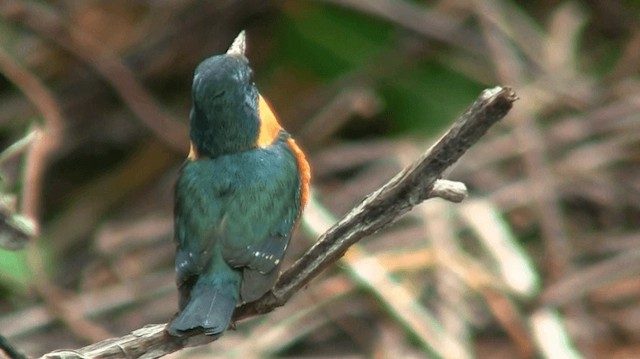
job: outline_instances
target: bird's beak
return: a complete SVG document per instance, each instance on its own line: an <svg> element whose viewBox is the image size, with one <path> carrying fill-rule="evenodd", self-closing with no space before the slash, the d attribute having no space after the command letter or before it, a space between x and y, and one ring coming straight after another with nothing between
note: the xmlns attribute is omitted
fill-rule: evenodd
<svg viewBox="0 0 640 359"><path fill-rule="evenodd" d="M245 56L246 44L246 37L245 32L243 29L237 36L231 45L226 53L228 55L238 55Z"/></svg>

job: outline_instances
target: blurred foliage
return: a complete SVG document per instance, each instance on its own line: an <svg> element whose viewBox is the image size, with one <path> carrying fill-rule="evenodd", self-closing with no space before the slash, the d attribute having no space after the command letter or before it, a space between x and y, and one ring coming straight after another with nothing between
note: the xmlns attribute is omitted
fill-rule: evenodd
<svg viewBox="0 0 640 359"><path fill-rule="evenodd" d="M640 1L415 1L261 0L215 1L3 0L0 4L0 56L3 74L0 78L0 144L6 149L36 124L49 131L49 153L40 159L42 184L35 202L42 235L25 248L32 253L0 251L0 332L6 331L31 353L84 344L167 319L175 312L171 233L173 180L188 149L186 141L192 70L207 56L223 52L240 29L248 29L248 51L259 88L308 154L313 166L315 191L331 213L343 213L391 177L430 144L484 88L512 84L520 96L515 113L466 154L451 175L469 185L472 200L485 201L485 209L500 211L485 227L497 224L516 245L524 244L546 287L531 301L502 288L493 261L484 252L465 203L426 214L417 209L409 219L363 243L363 247L416 296L411 308L442 313L450 303L468 318L461 335L483 357L511 357L532 352L534 343L528 326L532 308L550 303L548 287L574 279L585 288L555 292L564 302L547 306L562 309L570 320L571 334L589 358L608 348L637 345L640 340L635 312L639 290L634 277L583 279L638 247L639 181L638 109L640 48ZM383 357L399 346L403 357L423 357L425 350L392 313L338 265L278 312L243 323L206 351L273 355L321 353ZM34 180L27 176L33 153L24 149L1 164L4 194L18 198L12 212L23 213L30 204L22 197ZM438 245L424 228L439 220L447 221L451 244L462 247L464 262L435 258ZM289 253L290 260L299 257L309 243L300 232ZM361 7L386 4L399 16L373 15ZM571 252L558 254L552 244L565 240ZM51 114L61 112L61 129L52 124ZM563 227L549 231L549 213ZM556 258L563 255L569 269L558 269ZM49 95L55 109L41 103ZM453 269L461 278L450 282ZM69 322L63 315L76 310ZM176 126L161 127L165 119Z"/></svg>
<svg viewBox="0 0 640 359"><path fill-rule="evenodd" d="M11 296L22 293L29 285L32 279L30 270L26 260L26 252L17 252L2 250L0 250L0 279L2 282L0 286L6 286L9 290L5 292L5 294Z"/></svg>
<svg viewBox="0 0 640 359"><path fill-rule="evenodd" d="M388 24L363 15L332 7L318 5L306 6L298 5L299 9L291 9L283 14L282 18L277 23L278 40L281 44L279 48L274 49L272 61L283 66L294 66L294 71L311 72L318 77L319 81L326 82L371 64L374 59L389 51L394 45L393 27Z"/></svg>
<svg viewBox="0 0 640 359"><path fill-rule="evenodd" d="M385 111L379 115L379 120L388 122L382 126L387 135L400 135L404 133L412 133L423 138L437 133L467 106L487 84L482 84L440 63L436 57L417 62L397 60L405 55L401 53L394 57L394 53L404 51L400 45L407 32L376 18L333 6L314 4L289 3L281 17L275 23L275 42L266 67L260 70L267 74L273 73L275 68L285 68L291 72L298 72L312 76L305 78L316 83L328 83L346 76L364 75L378 88L385 104ZM367 137L367 132L355 134L351 133L351 137Z"/></svg>

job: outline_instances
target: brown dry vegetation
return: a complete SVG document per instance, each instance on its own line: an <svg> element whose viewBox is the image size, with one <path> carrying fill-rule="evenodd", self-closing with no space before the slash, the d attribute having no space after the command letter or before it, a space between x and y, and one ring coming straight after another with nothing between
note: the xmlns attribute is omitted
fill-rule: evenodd
<svg viewBox="0 0 640 359"><path fill-rule="evenodd" d="M606 1L517 3L505 0L407 1L367 0L269 1L105 1L36 1L0 0L0 138L4 148L25 137L30 144L1 157L3 204L39 222L39 234L20 252L0 251L0 334L31 357L126 334L147 324L167 322L177 307L173 280L172 185L187 148L187 121L192 71L203 58L223 51L241 28L248 30L249 52L262 93L271 100L286 126L307 151L313 167L314 200L287 256L289 263L300 256L326 226L327 215L338 218L418 156L482 89L497 84L513 86L520 99L508 116L464 156L447 177L467 184L470 196L459 205L437 200L427 201L389 228L365 240L278 311L244 321L213 344L176 353L172 357L337 357L418 358L449 354L452 347L479 358L527 358L571 354L588 358L640 358L640 22L637 2ZM353 39L343 34L378 34L376 26L384 26L386 39ZM433 330L449 334L441 347L431 341L428 333ZM421 82L435 79L426 93L420 92ZM437 64L438 71L424 70L426 64ZM452 116L448 118L423 118L429 115Z"/></svg>

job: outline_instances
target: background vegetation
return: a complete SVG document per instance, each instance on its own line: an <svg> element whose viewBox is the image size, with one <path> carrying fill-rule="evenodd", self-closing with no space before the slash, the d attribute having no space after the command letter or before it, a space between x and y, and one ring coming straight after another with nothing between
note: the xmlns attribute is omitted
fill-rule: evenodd
<svg viewBox="0 0 640 359"><path fill-rule="evenodd" d="M203 58L223 52L241 29L248 30L249 54L258 86L310 156L316 202L310 213L325 208L337 218L418 156L484 88L510 84L521 97L508 117L461 161L448 178L466 182L471 196L459 206L430 200L388 230L361 243L356 260L351 255L276 312L244 322L212 345L178 353L173 356L301 357L427 357L448 354L450 346L431 343L424 327L442 331L471 358L504 358L564 355L591 358L640 358L640 77L640 3L636 1L522 1L494 0L404 1L376 0L258 1L2 0L0 6L0 142L3 149L19 142L0 158L3 217L19 213L37 220L39 233L20 251L0 250L0 333L29 355L40 355L55 349L76 347L129 332L146 324L166 322L177 309L173 280L172 185L188 148L187 127L192 71ZM315 239L311 224L300 229L286 258L294 261ZM375 258L376 267L360 267Z"/></svg>

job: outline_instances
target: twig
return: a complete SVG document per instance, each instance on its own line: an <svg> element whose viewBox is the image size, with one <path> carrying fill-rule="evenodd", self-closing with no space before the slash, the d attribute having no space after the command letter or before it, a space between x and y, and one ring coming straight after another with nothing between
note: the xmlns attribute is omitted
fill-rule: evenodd
<svg viewBox="0 0 640 359"><path fill-rule="evenodd" d="M459 211L461 218L477 235L479 242L484 248L491 259L497 273L510 292L524 298L532 298L539 292L540 280L531 259L520 245L500 216L498 210L487 201L481 200L471 200L463 204Z"/></svg>
<svg viewBox="0 0 640 359"><path fill-rule="evenodd" d="M455 237L457 232L451 215L450 204L442 201L433 201L419 207L421 216L425 218L423 225L426 236L433 250L437 263L434 273L435 289L437 293L438 301L434 305L434 311L444 333L447 333L458 352L454 357L452 351L441 357L471 358L475 357L471 348L471 332L468 317L470 312L468 303L465 299L468 295L468 288L461 279L456 276L448 265L448 259L460 255L461 249Z"/></svg>
<svg viewBox="0 0 640 359"><path fill-rule="evenodd" d="M58 15L52 11L47 11L42 8L29 2L11 0L0 3L0 14L9 20L19 23L61 46L91 66L114 88L116 92L127 105L156 136L176 151L182 151L187 148L188 140L186 127L173 119L160 108L155 100L137 79L135 75L121 60L118 56L107 49L100 42L81 30L68 24Z"/></svg>
<svg viewBox="0 0 640 359"><path fill-rule="evenodd" d="M258 301L246 304L238 308L234 314L236 320L259 314L267 313L284 304L299 290L306 285L323 270L342 257L349 247L363 238L389 225L401 215L431 196L434 183L442 176L444 171L454 163L475 143L484 135L489 128L507 114L517 97L510 88L497 87L492 89L483 91L481 95L453 125L438 142L423 154L420 158L378 190L367 197L354 209L324 234L301 258L282 274L273 289ZM111 358L157 358L188 346L199 345L216 339L199 335L191 337L177 338L169 336L164 330L165 324L158 324L145 327L120 338L114 338L76 350L55 351L44 356L48 358L84 358L88 357Z"/></svg>
<svg viewBox="0 0 640 359"><path fill-rule="evenodd" d="M544 358L582 359L581 355L574 347L571 339L563 325L561 317L556 309L543 307L534 312L529 319L529 323L533 336L539 347Z"/></svg>
<svg viewBox="0 0 640 359"><path fill-rule="evenodd" d="M534 201L533 205L540 219L541 232L545 247L545 252L549 266L547 272L552 282L573 269L571 246L568 239L560 208L557 202L556 187L554 183L554 173L549 169L544 138L533 116L534 111L528 106L541 106L530 102L519 108L518 121L514 127L514 135L522 150L522 159L524 167L530 181L529 190ZM509 28L507 20L501 15L493 19L493 15L502 14L500 4L492 1L477 1L476 4L480 7L481 21L490 52L490 56L495 60L497 75L503 81L518 84L524 84L525 72L522 66L522 62L517 52L507 38L509 30L499 30ZM530 58L539 57L538 53Z"/></svg>
<svg viewBox="0 0 640 359"><path fill-rule="evenodd" d="M316 147L340 129L352 116L357 115L365 117L370 117L379 112L382 106L381 101L373 92L372 90L364 86L352 86L341 91L317 114L307 123L303 130L298 133L296 137L301 139L300 143L304 143L306 148Z"/></svg>
<svg viewBox="0 0 640 359"><path fill-rule="evenodd" d="M599 263L588 266L573 274L567 276L547 287L544 291L540 299L542 304L549 306L563 306L574 301L588 293L594 289L622 278L637 276L640 272L640 250L636 249L626 251L612 258L600 261Z"/></svg>
<svg viewBox="0 0 640 359"><path fill-rule="evenodd" d="M15 213L11 208L6 205L4 199L0 198L0 248L10 250L19 250L23 249L30 239L34 237L36 232L36 226L35 222L28 218Z"/></svg>
<svg viewBox="0 0 640 359"><path fill-rule="evenodd" d="M54 153L61 142L61 136L64 125L60 108L54 96L34 74L20 65L0 45L0 71L12 81L38 108L46 124L45 128L36 125L32 133L35 139L32 143L25 160L24 180L22 200L22 211L26 217L35 220L39 218L41 184L49 157ZM51 311L62 321L79 337L92 341L108 337L108 332L85 318L76 315L70 307L65 306L65 301L60 294L61 290L51 283L43 266L40 250L37 246L30 246L27 252L27 261L31 270L35 273L35 286L40 295Z"/></svg>
<svg viewBox="0 0 640 359"><path fill-rule="evenodd" d="M47 89L35 75L23 67L11 57L11 55L0 45L0 72L19 88L22 92L38 109L46 124L46 129L42 129L36 125L32 133L33 140L29 149L25 163L25 178L22 202L22 213L33 220L37 220L39 216L39 203L42 179L48 156L56 149L60 142L60 135L63 125L62 116L59 106L51 92Z"/></svg>
<svg viewBox="0 0 640 359"><path fill-rule="evenodd" d="M31 219L16 213L15 206L9 196L4 195L0 197L0 248L11 250L20 250L35 236L37 227L35 222ZM33 143L35 137L35 131L32 131L26 135L3 151L0 155L0 165L7 160L23 152ZM0 58L2 51L0 48Z"/></svg>
<svg viewBox="0 0 640 359"><path fill-rule="evenodd" d="M351 277L357 280L360 285L368 290L383 303L387 311L394 316L397 321L413 333L422 345L436 353L438 357L463 359L472 357L463 345L449 332L445 331L436 318L419 303L418 297L410 287L405 284L397 282L378 258L372 255L360 244L354 243L342 259L342 263ZM304 227L315 236L320 235L330 227L335 220L331 214L312 196L305 216ZM466 194L466 189L463 184L462 189Z"/></svg>

